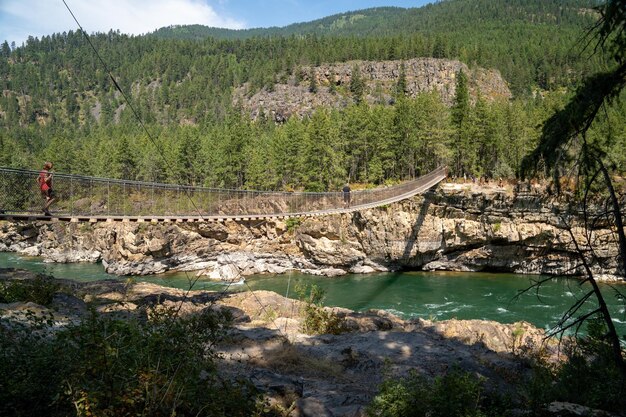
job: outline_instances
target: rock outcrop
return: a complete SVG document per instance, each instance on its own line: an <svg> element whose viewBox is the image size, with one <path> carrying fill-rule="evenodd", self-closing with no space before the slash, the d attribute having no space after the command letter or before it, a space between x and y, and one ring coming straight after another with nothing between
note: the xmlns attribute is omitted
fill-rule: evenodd
<svg viewBox="0 0 626 417"><path fill-rule="evenodd" d="M31 256L41 256L50 262L102 261L107 272L120 275L143 275L175 270L191 271L213 279L238 280L247 275L269 273L278 274L291 270L328 276L404 269L421 270L486 271L534 274L579 275L583 273L566 222L571 223L573 234L581 244L588 239L579 218L566 203L554 200L541 191L520 193L493 185L480 187L470 184L442 184L436 191L385 207L348 214L306 219L294 226L279 220L250 222L154 224L143 223L83 224L38 223L34 224L0 223L0 250L17 252ZM624 276L618 268L616 247L608 230L598 224L592 236L599 261L591 266L598 276L606 278Z"/></svg>
<svg viewBox="0 0 626 417"><path fill-rule="evenodd" d="M393 94L404 67L405 82L405 94L409 97L414 97L419 93L436 91L446 105L451 105L455 96L458 71L463 71L468 78L471 99L475 101L479 94L487 100L507 100L511 98L511 92L498 71L479 68L470 68L459 61L433 58L418 58L405 61L357 61L300 68L297 75L293 75L287 78L283 82L274 84L270 90L265 89L257 92L250 91L248 86L241 87L234 92L233 101L242 105L255 120L261 114L270 119L281 122L294 115L301 117L311 114L318 107L343 108L353 101L348 92L353 75L353 68L358 67L365 86L365 100L370 103L389 104L393 102ZM310 91L311 77L315 77L316 92Z"/></svg>

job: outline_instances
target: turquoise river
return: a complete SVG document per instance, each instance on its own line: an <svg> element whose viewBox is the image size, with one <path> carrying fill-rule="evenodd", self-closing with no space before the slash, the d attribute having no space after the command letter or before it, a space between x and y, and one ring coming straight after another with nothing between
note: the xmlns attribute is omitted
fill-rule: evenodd
<svg viewBox="0 0 626 417"><path fill-rule="evenodd" d="M580 287L578 281L561 278L552 278L542 286L538 297L535 292L528 292L515 299L518 292L530 286L533 281L544 277L526 275L479 273L454 273L404 272L358 275L330 278L299 274L247 277L246 282L228 285L198 280L193 289L244 291L261 289L274 291L284 296L295 297L294 287L302 281L320 286L326 292L325 305L338 306L357 311L372 309L383 309L405 318L447 319L451 318L492 320L507 323L524 320L546 329L554 325L565 311L587 290L588 286ZM12 253L0 253L0 268L20 268L52 275L56 277L82 281L109 279L127 280L131 277L118 277L106 274L101 264L58 264L44 263L41 258L25 258ZM154 276L132 277L135 281L144 281L166 286L186 289L195 278L194 273L174 273ZM623 302L618 299L612 286L604 284L602 289L613 316L614 321L621 335L626 334L626 320ZM594 308L595 298L587 303L586 310ZM626 293L626 285L618 285L617 289Z"/></svg>

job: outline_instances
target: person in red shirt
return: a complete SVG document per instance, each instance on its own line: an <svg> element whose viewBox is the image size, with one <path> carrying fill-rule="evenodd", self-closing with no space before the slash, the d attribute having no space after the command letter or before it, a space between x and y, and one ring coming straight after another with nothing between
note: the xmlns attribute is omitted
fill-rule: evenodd
<svg viewBox="0 0 626 417"><path fill-rule="evenodd" d="M49 209L50 205L55 201L54 193L52 188L53 180L53 175L51 171L54 165L50 162L46 162L42 170L39 174L38 180L42 196L46 199L45 205L43 208L43 212L45 216L51 216Z"/></svg>

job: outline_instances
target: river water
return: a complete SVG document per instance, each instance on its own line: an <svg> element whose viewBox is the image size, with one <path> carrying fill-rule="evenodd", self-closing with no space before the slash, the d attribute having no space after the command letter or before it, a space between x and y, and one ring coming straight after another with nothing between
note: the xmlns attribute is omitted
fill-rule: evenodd
<svg viewBox="0 0 626 417"><path fill-rule="evenodd" d="M582 289L577 281L560 278L551 278L542 286L538 296L534 291L526 293L515 298L519 291L528 287L536 280L547 277L497 273L403 272L358 275L330 278L293 273L288 275L258 276L247 277L246 283L228 285L200 280L195 283L193 288L222 291L270 290L293 298L297 297L295 290L298 283L316 284L326 292L325 305L345 307L352 310L383 309L405 318L447 319L452 318L494 320L505 324L523 320L545 329L553 327L564 312L590 288L586 285ZM127 280L131 277L118 277L106 274L101 264L58 264L44 263L41 258L29 258L10 253L0 253L0 267L12 267L50 274L56 277L82 281L109 279ZM136 281L150 282L165 286L186 289L190 287L190 280L195 280L193 273L173 273L154 276L132 277ZM623 303L616 298L612 287L606 284L601 286L620 335L626 334L626 316ZM596 308L593 297L585 310ZM621 285L617 287L626 294L626 286Z"/></svg>

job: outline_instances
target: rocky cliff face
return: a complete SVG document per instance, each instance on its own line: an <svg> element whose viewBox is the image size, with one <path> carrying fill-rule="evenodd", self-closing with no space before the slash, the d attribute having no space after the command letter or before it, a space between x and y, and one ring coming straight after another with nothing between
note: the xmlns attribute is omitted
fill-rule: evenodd
<svg viewBox="0 0 626 417"><path fill-rule="evenodd" d="M0 223L0 250L45 257L50 262L102 261L107 271L114 274L149 274L175 270L193 271L214 279L237 280L246 275L262 273L282 273L289 270L332 276L350 273L364 273L402 269L470 271L493 271L538 274L583 274L563 217L568 210L565 204L553 201L540 192L519 194L496 186L479 188L470 185L442 184L437 190L394 205L350 214L307 219L296 225L288 225L282 221L238 223L188 223L156 225L144 223L90 224L62 224L58 223L22 224ZM611 234L599 227L593 236L600 263L593 265L594 272L606 278L624 275L618 270L616 246L610 241ZM586 239L583 229L574 217L566 215L573 223L573 233L581 243Z"/></svg>
<svg viewBox="0 0 626 417"><path fill-rule="evenodd" d="M316 107L332 107L339 108L347 106L352 100L349 94L349 86L353 76L353 69L357 66L365 85L366 101L370 103L389 104L401 74L403 64L406 82L405 94L413 98L419 93L436 91L447 106L452 104L456 91L456 78L460 70L468 76L470 95L474 101L479 94L488 100L505 99L511 98L510 90L498 71L479 68L471 69L459 61L429 58L417 58L406 61L356 61L338 64L329 64L298 69L298 74L287 77L281 82L276 84L268 91L252 92L245 86L236 90L234 96L234 102L239 103L248 111L254 120L261 114L280 123L293 115L302 117L311 113ZM315 78L317 93L310 92L311 77Z"/></svg>
<svg viewBox="0 0 626 417"><path fill-rule="evenodd" d="M540 192L517 194L500 187L479 190L469 185L443 184L440 190L387 208L354 214L346 227L337 222L328 221L324 226L307 221L300 230L299 245L308 258L317 263L348 267L353 272L368 272L388 268L393 269L400 268L432 270L509 272L531 274L579 275L584 273L567 227L566 220L572 227L572 233L581 245L587 240L579 216L571 214L571 208L565 204L556 202ZM600 227L592 236L600 262L591 268L602 278L610 279L623 274L616 265L617 249L607 230Z"/></svg>

